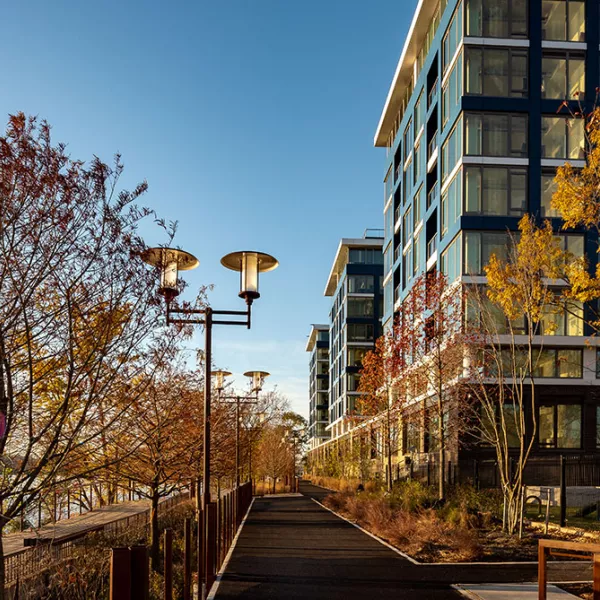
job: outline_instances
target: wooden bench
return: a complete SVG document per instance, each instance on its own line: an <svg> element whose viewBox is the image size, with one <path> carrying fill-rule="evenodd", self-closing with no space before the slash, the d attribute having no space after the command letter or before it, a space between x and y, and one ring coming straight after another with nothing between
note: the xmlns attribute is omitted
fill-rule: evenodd
<svg viewBox="0 0 600 600"><path fill-rule="evenodd" d="M600 600L600 544L593 544L572 542L556 541L547 539L543 539L539 541L538 583L539 600L546 600L547 596L546 588L547 586L547 557L550 556L583 560L591 560L593 564L593 600Z"/></svg>

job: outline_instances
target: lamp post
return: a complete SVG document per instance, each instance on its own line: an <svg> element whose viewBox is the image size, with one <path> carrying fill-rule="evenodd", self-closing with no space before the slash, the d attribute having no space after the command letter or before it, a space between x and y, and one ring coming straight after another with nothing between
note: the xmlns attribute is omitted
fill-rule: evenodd
<svg viewBox="0 0 600 600"><path fill-rule="evenodd" d="M265 378L269 376L269 373L262 371L249 371L243 374L251 379L251 395L243 396L234 394L226 396L223 395L224 387L224 379L232 374L227 371L215 371L216 383L215 387L218 393L218 399L221 401L235 403L236 407L236 456L235 477L236 487L240 487L240 470L241 466L240 455L240 425L241 413L240 415L241 404L257 404L258 400L258 395L264 384ZM251 474L249 476L251 480Z"/></svg>
<svg viewBox="0 0 600 600"><path fill-rule="evenodd" d="M210 430L211 400L212 332L213 325L233 325L251 327L251 307L254 300L259 298L259 273L274 270L278 265L278 261L270 255L254 251L242 251L230 253L221 259L221 264L226 268L240 273L240 288L239 297L245 300L247 308L243 311L216 310L209 306L200 309L172 306L174 300L179 295L178 280L178 271L191 270L199 265L198 259L185 251L171 248L158 247L146 250L141 256L142 260L160 271L160 282L159 293L165 297L167 324L197 324L204 325L205 333L205 379L203 439L203 465L202 508L205 512L210 502L210 451L211 447ZM207 544L207 532L205 527L204 551L206 556ZM218 317L237 317L233 319L223 319Z"/></svg>

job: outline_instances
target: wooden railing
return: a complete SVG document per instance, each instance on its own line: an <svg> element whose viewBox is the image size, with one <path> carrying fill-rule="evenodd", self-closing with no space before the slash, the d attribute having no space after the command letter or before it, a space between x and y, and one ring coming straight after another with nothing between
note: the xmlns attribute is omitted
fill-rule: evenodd
<svg viewBox="0 0 600 600"><path fill-rule="evenodd" d="M17 580L22 581L48 567L68 559L72 557L75 548L80 547L83 539L89 534L99 532L117 536L130 531L149 527L149 516L150 506L147 509L136 514L121 518L105 523L92 526L75 532L71 535L65 535L55 539L51 539L40 537L33 537L25 540L25 547L20 551L4 557L6 588L14 585ZM159 515L163 514L189 498L189 493L186 492L163 500L159 505Z"/></svg>
<svg viewBox="0 0 600 600"><path fill-rule="evenodd" d="M546 588L547 586L547 557L550 556L583 560L592 560L593 564L593 600L600 600L600 544L593 544L558 541L546 539L541 539L539 543L538 584L539 596L539 600L546 600L547 596Z"/></svg>

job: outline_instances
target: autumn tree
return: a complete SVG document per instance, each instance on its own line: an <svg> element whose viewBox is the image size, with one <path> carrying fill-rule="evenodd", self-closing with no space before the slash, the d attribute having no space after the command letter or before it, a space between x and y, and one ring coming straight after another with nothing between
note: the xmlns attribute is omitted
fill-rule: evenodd
<svg viewBox="0 0 600 600"><path fill-rule="evenodd" d="M406 366L405 362L407 355L403 350L405 338L401 337L397 325L393 330L385 333L376 340L375 348L363 357L358 390L361 394L357 401L357 413L353 418L357 423L365 419L383 416L381 420L381 431L384 442L384 455L386 480L388 492L392 490L392 456L398 443L398 429L394 424L399 418L404 406L405 396L401 393L402 387L399 381Z"/></svg>
<svg viewBox="0 0 600 600"><path fill-rule="evenodd" d="M197 474L202 452L202 434L203 424L202 405L203 383L194 373L185 370L182 364L163 364L146 386L143 394L133 401L129 412L127 434L121 438L121 447L133 446L136 450L114 465L121 475L131 480L141 496L150 499L150 543L152 566L156 572L160 568L158 516L159 504L161 500L189 486L190 482Z"/></svg>
<svg viewBox="0 0 600 600"><path fill-rule="evenodd" d="M0 524L0 600L4 597L4 563L1 543L3 526L35 501L41 491L91 474L85 461L68 461L80 448L92 448L104 432L119 432L118 422L128 406L144 393L144 385L130 385L147 371L150 350L161 355L173 338L158 336L163 310L156 289L155 273L145 269L137 257L146 247L136 231L142 221L153 214L135 203L147 188L144 182L130 192L117 189L123 166L118 155L112 167L95 158L88 164L69 158L63 144L53 144L48 124L20 114L10 117L5 136L0 138L0 452L0 502L4 510Z"/></svg>
<svg viewBox="0 0 600 600"><path fill-rule="evenodd" d="M470 362L468 372L468 389L472 402L471 422L477 442L493 447L496 454L501 487L504 495L506 510L505 526L509 533L515 532L521 508L524 470L530 455L537 432L536 405L539 367L543 356L544 334L551 333L553 324L550 311L555 301L555 293L549 285L559 274L560 265L564 263L564 254L550 224L546 222L543 227L537 227L531 216L525 215L519 225L520 236L510 236L505 259L493 255L485 269L488 287L472 287L467 294L468 309L467 320L471 342Z"/></svg>

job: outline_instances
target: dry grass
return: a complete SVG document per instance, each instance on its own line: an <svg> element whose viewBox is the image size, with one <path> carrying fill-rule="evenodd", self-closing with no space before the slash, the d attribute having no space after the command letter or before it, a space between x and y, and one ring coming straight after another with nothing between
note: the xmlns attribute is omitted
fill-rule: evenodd
<svg viewBox="0 0 600 600"><path fill-rule="evenodd" d="M257 481L255 485L255 495L258 496L268 494L276 494L289 493L292 491L291 486L287 485L283 482L277 482L275 488L274 492L272 482L262 481Z"/></svg>
<svg viewBox="0 0 600 600"><path fill-rule="evenodd" d="M477 531L462 525L450 523L444 520L432 509L417 508L414 512L400 508L392 508L389 498L380 495L343 493L328 496L324 503L333 510L340 512L369 531L382 538L401 550L420 560L427 561L470 561L481 557L482 548L479 543Z"/></svg>
<svg viewBox="0 0 600 600"><path fill-rule="evenodd" d="M310 482L321 487L335 491L344 492L355 492L361 483L360 479L352 478L339 478L315 476L313 477L306 477ZM379 487L375 481L368 481L362 485L364 485L365 491L374 491Z"/></svg>

